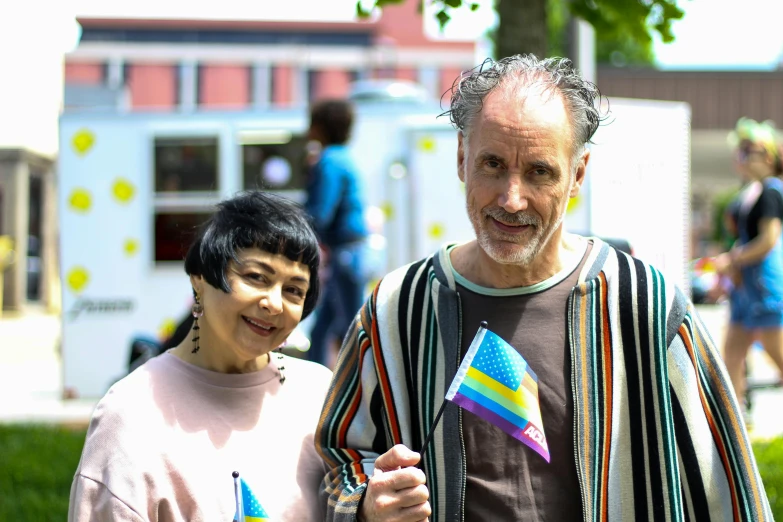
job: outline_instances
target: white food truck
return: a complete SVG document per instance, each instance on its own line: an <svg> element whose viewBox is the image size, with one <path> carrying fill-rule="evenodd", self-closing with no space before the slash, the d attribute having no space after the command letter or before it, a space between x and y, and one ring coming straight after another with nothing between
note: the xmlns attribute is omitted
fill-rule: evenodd
<svg viewBox="0 0 783 522"><path fill-rule="evenodd" d="M190 308L192 293L181 261L194 228L206 218L215 203L244 189L263 188L304 200L307 113L306 109L253 112L131 113L84 111L65 112L60 119L59 204L63 293L63 345L64 386L82 397L97 397L127 371L131 338L141 336L166 337ZM680 103L612 99L610 120L596 133L586 182L579 197L570 204L567 225L570 230L606 237L628 239L638 257L651 262L687 290L689 198L690 107ZM464 189L456 174L456 134L438 104L408 97L356 96L357 115L351 146L364 180L369 219L377 230L373 243L379 256L379 274L429 254L445 242L464 241L474 235L464 209Z"/></svg>

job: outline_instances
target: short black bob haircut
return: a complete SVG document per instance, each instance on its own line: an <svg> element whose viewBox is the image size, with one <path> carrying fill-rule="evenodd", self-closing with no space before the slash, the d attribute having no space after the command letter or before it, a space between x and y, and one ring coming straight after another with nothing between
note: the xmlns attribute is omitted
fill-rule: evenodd
<svg viewBox="0 0 783 522"><path fill-rule="evenodd" d="M272 254L280 254L295 262L301 262L309 267L310 280L304 303L302 320L312 312L317 302L320 288L318 274L320 252L317 237L304 210L295 202L280 196L260 191L246 191L219 203L215 212L206 223L201 226L188 250L185 260L185 272L189 275L202 276L210 285L227 293L231 292L226 273L231 259L239 263L238 254L240 250L254 247Z"/></svg>
<svg viewBox="0 0 783 522"><path fill-rule="evenodd" d="M350 102L343 100L324 100L316 103L311 109L310 114L310 126L318 129L321 133L325 141L324 145L341 145L347 143L350 137L354 116L353 108Z"/></svg>

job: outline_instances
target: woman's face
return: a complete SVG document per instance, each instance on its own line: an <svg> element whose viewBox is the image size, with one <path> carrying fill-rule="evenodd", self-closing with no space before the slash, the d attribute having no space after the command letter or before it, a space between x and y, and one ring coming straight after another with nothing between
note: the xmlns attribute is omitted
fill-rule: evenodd
<svg viewBox="0 0 783 522"><path fill-rule="evenodd" d="M772 174L774 169L774 160L762 145L745 140L740 145L736 152L736 161L737 169L745 181L754 181L762 179Z"/></svg>
<svg viewBox="0 0 783 522"><path fill-rule="evenodd" d="M282 255L274 254L255 248L240 250L238 257L241 263L231 261L227 270L227 277L231 290L230 294L213 287L201 277L191 276L192 283L204 308L204 313L199 322L200 345L202 350L208 350L212 357L218 357L229 365L238 364L256 359L280 346L300 322L310 279L308 265L293 261Z"/></svg>

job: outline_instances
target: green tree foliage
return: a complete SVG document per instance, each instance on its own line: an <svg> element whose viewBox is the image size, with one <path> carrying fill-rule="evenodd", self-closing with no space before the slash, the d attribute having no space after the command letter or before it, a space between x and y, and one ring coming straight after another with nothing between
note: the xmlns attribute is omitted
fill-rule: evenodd
<svg viewBox="0 0 783 522"><path fill-rule="evenodd" d="M495 56L505 56L522 52L531 52L540 56L567 54L567 27L569 18L573 15L584 19L595 28L597 61L616 65L637 64L650 64L653 58L652 48L653 36L656 32L664 42L673 42L672 23L682 17L684 13L674 0L496 0L496 7L499 17L499 26L492 36L495 43ZM373 5L380 8L409 1L427 2L437 7L437 17L441 27L447 24L454 9L467 8L475 11L480 6L472 0L375 0ZM356 13L361 17L369 16L369 11L362 6L371 3L358 0ZM547 31L533 30L546 27Z"/></svg>

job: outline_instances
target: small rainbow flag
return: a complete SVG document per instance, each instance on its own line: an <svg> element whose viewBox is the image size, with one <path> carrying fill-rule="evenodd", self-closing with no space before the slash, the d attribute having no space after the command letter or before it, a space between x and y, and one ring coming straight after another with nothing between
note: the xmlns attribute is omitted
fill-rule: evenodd
<svg viewBox="0 0 783 522"><path fill-rule="evenodd" d="M468 350L446 395L446 399L475 414L521 441L541 455L549 463L550 456L543 427L538 396L538 378L521 355L510 345L496 334L482 326L478 331Z"/></svg>
<svg viewBox="0 0 783 522"><path fill-rule="evenodd" d="M238 473L234 472L236 508L236 513L234 518L234 522L268 522L271 520L266 512L244 479L238 477Z"/></svg>

